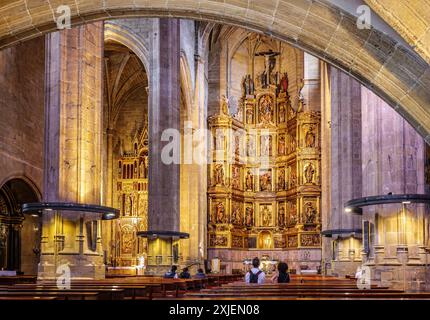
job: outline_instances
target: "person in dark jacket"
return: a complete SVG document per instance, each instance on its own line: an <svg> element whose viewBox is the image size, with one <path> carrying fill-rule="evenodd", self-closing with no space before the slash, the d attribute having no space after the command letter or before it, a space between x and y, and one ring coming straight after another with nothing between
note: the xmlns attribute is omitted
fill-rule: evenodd
<svg viewBox="0 0 430 320"><path fill-rule="evenodd" d="M280 262L277 267L278 271L272 278L272 282L283 283L289 283L290 281L290 277L288 271L288 264L284 262Z"/></svg>
<svg viewBox="0 0 430 320"><path fill-rule="evenodd" d="M204 269L199 268L197 273L195 274L195 278L199 279L203 279L207 277L203 270Z"/></svg>
<svg viewBox="0 0 430 320"><path fill-rule="evenodd" d="M186 266L186 268L184 268L182 272L180 274L179 278L184 279L190 279L191 277L191 273L190 275L189 270Z"/></svg>
<svg viewBox="0 0 430 320"><path fill-rule="evenodd" d="M178 277L177 272L176 274L177 268L177 266L172 266L170 271L164 274L164 278L177 279Z"/></svg>

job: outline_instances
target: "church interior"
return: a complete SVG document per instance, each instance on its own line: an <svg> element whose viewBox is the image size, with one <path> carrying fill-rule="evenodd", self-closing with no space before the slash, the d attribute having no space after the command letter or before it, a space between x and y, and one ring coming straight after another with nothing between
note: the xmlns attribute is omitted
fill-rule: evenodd
<svg viewBox="0 0 430 320"><path fill-rule="evenodd" d="M328 31L336 0L322 8L319 0L308 5L309 14L326 18L325 26L318 20L300 32L300 40L248 24L185 15L123 14L111 7L114 19L89 14L70 28L55 31L43 21L42 6L31 9L38 18L31 20L38 32L19 26L23 19L10 20L7 27L17 30L0 33L0 299L191 299L230 297L249 299L261 295L277 299L371 298L430 299L430 94L429 9L409 4L428 32L415 43L411 34L423 26L411 23L397 11L395 1L368 1L374 21L369 29L354 28L355 21L348 12L331 36ZM257 256L267 284L250 287L243 280ZM200 269L206 274L205 278L163 279L172 266L189 269L192 276ZM270 282L279 262L287 262L291 283L285 287ZM290 10L291 25L301 22L300 8ZM334 45L321 52L315 49L333 41L349 45ZM387 18L383 11L387 6L400 15ZM395 18L406 20L399 28Z"/></svg>

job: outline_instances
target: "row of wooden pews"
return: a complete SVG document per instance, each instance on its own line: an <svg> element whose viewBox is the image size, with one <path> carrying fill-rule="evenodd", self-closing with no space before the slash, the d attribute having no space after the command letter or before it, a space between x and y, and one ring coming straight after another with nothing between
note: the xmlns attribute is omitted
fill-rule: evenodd
<svg viewBox="0 0 430 320"><path fill-rule="evenodd" d="M151 300L155 298L167 298L172 299L182 297L184 294L198 291L207 288L224 285L238 280L242 276L232 275L210 275L204 279L166 279L159 277L142 276L112 277L100 280L82 280L76 279L71 281L70 288L66 289L58 288L56 281L42 281L30 283L17 281L0 284L0 300Z"/></svg>
<svg viewBox="0 0 430 320"><path fill-rule="evenodd" d="M287 284L267 283L261 285L255 284L246 284L243 280L235 282L218 287L203 289L198 292L194 292L186 293L183 299L192 300L245 300L252 299L259 300L263 299L280 300L301 300L316 299L320 300L361 299L430 299L430 293L414 292L405 292L401 290L390 289L385 287L378 287L373 285L368 289L358 289L355 279L341 279L333 277L326 277L315 275L305 276L291 275L291 282Z"/></svg>

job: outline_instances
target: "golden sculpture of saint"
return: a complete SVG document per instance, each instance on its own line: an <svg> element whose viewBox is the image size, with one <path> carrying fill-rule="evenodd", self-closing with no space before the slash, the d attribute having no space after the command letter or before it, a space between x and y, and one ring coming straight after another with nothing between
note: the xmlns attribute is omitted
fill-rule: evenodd
<svg viewBox="0 0 430 320"><path fill-rule="evenodd" d="M219 202L216 208L216 223L225 223L225 210L224 206L222 202Z"/></svg>
<svg viewBox="0 0 430 320"><path fill-rule="evenodd" d="M214 173L214 179L215 185L223 185L224 183L224 168L222 164L218 164L215 166Z"/></svg>
<svg viewBox="0 0 430 320"><path fill-rule="evenodd" d="M278 146L278 154L281 155L285 155L285 147L286 149L285 136L283 135L281 135L279 139Z"/></svg>
<svg viewBox="0 0 430 320"><path fill-rule="evenodd" d="M264 208L262 212L262 218L263 226L268 227L266 226L270 226L272 218L272 214L270 209L266 206L264 206Z"/></svg>
<svg viewBox="0 0 430 320"><path fill-rule="evenodd" d="M248 191L252 191L253 189L253 176L250 170L248 170L247 173L245 181L246 189Z"/></svg>
<svg viewBox="0 0 430 320"><path fill-rule="evenodd" d="M266 95L261 98L260 103L259 109L260 117L260 122L265 123L271 123L273 120L273 100L271 96L267 95Z"/></svg>
<svg viewBox="0 0 430 320"><path fill-rule="evenodd" d="M228 115L229 115L229 102L228 98L224 95L223 94L221 101L221 114Z"/></svg>
<svg viewBox="0 0 430 320"><path fill-rule="evenodd" d="M247 207L246 210L245 223L247 227L252 226L253 222L253 208L251 207Z"/></svg>
<svg viewBox="0 0 430 320"><path fill-rule="evenodd" d="M313 183L313 177L315 173L315 170L312 164L313 163L309 163L306 167L304 172L306 181L306 183Z"/></svg>
<svg viewBox="0 0 430 320"><path fill-rule="evenodd" d="M311 126L310 128L307 132L305 138L305 146L308 148L314 148L315 146L315 135Z"/></svg>

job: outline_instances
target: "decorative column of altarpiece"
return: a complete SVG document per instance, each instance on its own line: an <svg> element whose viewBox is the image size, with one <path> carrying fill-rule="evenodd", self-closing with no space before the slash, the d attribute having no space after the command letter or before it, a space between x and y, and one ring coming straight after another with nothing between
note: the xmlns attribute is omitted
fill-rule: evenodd
<svg viewBox="0 0 430 320"><path fill-rule="evenodd" d="M279 92L273 85L264 89L257 89L253 95L247 95L241 99L238 112L233 116L229 115L227 99L221 102L219 113L208 118L208 124L212 134L211 153L211 162L208 167L208 248L221 248L278 250L321 247L321 220L320 207L321 199L320 162L321 158L320 141L320 112L294 110L287 92Z"/></svg>

